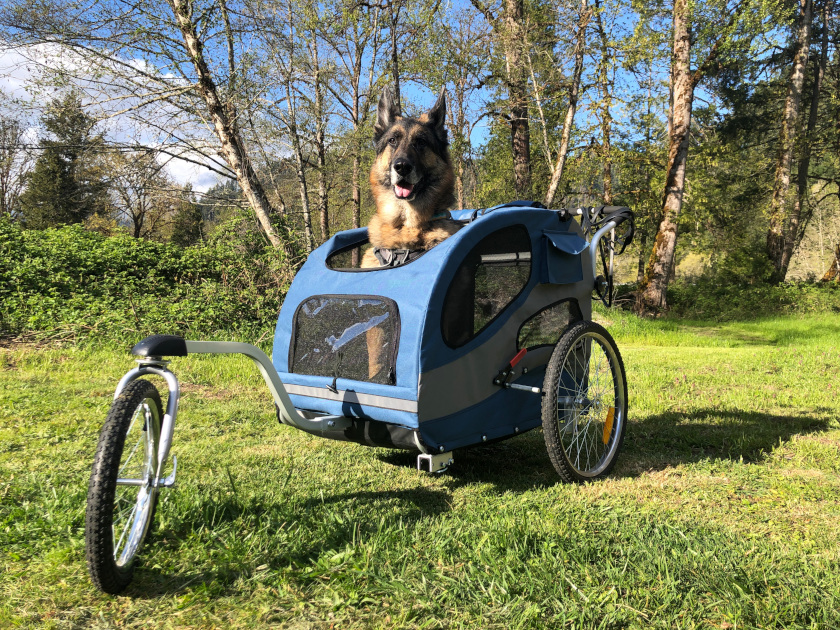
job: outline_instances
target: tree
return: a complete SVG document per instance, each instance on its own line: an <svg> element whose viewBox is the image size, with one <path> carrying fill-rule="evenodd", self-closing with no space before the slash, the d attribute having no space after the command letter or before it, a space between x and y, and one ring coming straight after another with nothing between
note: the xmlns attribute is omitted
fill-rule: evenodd
<svg viewBox="0 0 840 630"><path fill-rule="evenodd" d="M174 204L172 220L172 231L170 239L172 243L182 247L194 245L202 241L204 237L203 230L204 226L201 206L197 203L192 193L192 187L188 184L182 190L178 191Z"/></svg>
<svg viewBox="0 0 840 630"><path fill-rule="evenodd" d="M324 24L321 32L324 43L329 51L335 68L332 79L325 86L337 103L350 127L345 138L351 162L352 228L360 227L362 198L362 160L365 146L369 146L369 125L374 103L378 101L381 78L377 62L381 52L380 26L381 12L379 5L354 5L349 7L342 6L336 10L332 24ZM355 249L352 256L352 265L356 267L359 263L359 252Z"/></svg>
<svg viewBox="0 0 840 630"><path fill-rule="evenodd" d="M526 6L524 0L502 0L502 4L495 12L482 0L470 0L473 5L485 18L492 28L497 44L501 49L504 58L503 67L499 77L507 95L506 112L504 119L510 128L510 141L513 158L513 171L516 194L522 199L530 199L532 194L530 143L530 126L528 102L528 76L526 58L529 39L526 27Z"/></svg>
<svg viewBox="0 0 840 630"><path fill-rule="evenodd" d="M175 185L163 170L166 162L154 151L140 152L119 153L111 158L111 177L110 184L115 216L121 224L128 224L131 235L136 238L162 238L165 230L172 217L172 191Z"/></svg>
<svg viewBox="0 0 840 630"><path fill-rule="evenodd" d="M242 123L243 108L246 114L261 94L253 94L247 83L252 65L263 60L247 51L238 54L244 46L239 38L262 27L258 7L242 6L233 15L240 23L234 24L225 0L173 0L135 3L128 0L82 0L77 3L46 0L35 5L25 0L10 0L0 10L0 37L24 51L37 51L37 44L53 44L72 60L69 64L56 63L43 69L57 81L72 79L83 84L93 76L97 78L90 90L103 92L98 104L111 115L133 116L148 134L157 130L170 153L203 165L221 175L235 179L256 216L264 234L274 247L283 247L289 256L294 249L284 230L282 219L273 207L250 156ZM264 93L270 86L259 86Z"/></svg>
<svg viewBox="0 0 840 630"><path fill-rule="evenodd" d="M24 146L24 136L25 130L19 120L9 117L0 117L0 216L9 217L15 217L20 213L19 199L25 185L26 178L32 166L32 159L31 152Z"/></svg>
<svg viewBox="0 0 840 630"><path fill-rule="evenodd" d="M710 0L706 3L693 4L686 0L674 0L671 14L673 40L671 58L668 157L660 223L642 284L637 295L636 310L642 313L655 314L667 309L666 291L673 273L677 238L678 220L684 197L692 111L695 88L702 79L717 66L722 55L745 51L740 41L749 41L762 20L763 12L757 1L742 0L732 3L727 0ZM698 32L692 32L695 21L699 22ZM692 54L697 58L695 66L692 70ZM701 11L706 12L702 20L697 20ZM742 19L744 15L750 16L749 20Z"/></svg>
<svg viewBox="0 0 840 630"><path fill-rule="evenodd" d="M95 121L84 112L79 95L75 92L71 92L62 99L51 101L41 120L48 137L42 141L43 150L26 180L26 190L20 197L20 205L23 222L29 228L40 229L63 224L80 223L93 214L107 212L107 184L103 176L101 159L104 146L101 136L94 132Z"/></svg>
<svg viewBox="0 0 840 630"><path fill-rule="evenodd" d="M791 177L791 169L797 137L799 111L809 56L813 5L812 0L798 0L800 11L796 27L796 42L788 90L783 112L775 179L770 209L770 225L767 236L767 253L774 267L773 281L779 282L784 280L793 250L795 236L798 232L799 212L791 212L788 194Z"/></svg>
<svg viewBox="0 0 840 630"><path fill-rule="evenodd" d="M551 207L560 181L564 172L569 150L572 128L578 104L585 49L586 29L592 13L588 6L588 0L581 0L573 57L574 57L574 67L569 90L568 105L562 132L560 145L557 154L556 163L552 165L551 178L544 202L546 206ZM550 159L550 155L546 156Z"/></svg>
<svg viewBox="0 0 840 630"><path fill-rule="evenodd" d="M447 105L447 123L450 141L449 148L455 173L455 193L458 208L474 207L475 170L471 137L475 127L484 117L478 97L487 80L489 52L489 34L483 22L475 20L473 12L465 10L454 10L442 15L442 19L434 22L428 40L428 46L413 58L413 71L433 93L440 93L441 89L445 90Z"/></svg>

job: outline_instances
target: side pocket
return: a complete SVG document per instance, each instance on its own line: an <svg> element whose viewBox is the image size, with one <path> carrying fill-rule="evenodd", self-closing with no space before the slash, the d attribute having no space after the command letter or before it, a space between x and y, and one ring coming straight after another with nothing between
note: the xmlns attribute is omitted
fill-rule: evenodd
<svg viewBox="0 0 840 630"><path fill-rule="evenodd" d="M541 271L541 282L555 284L571 284L583 280L581 254L588 246L587 242L579 235L569 232L550 231L543 231L543 263Z"/></svg>

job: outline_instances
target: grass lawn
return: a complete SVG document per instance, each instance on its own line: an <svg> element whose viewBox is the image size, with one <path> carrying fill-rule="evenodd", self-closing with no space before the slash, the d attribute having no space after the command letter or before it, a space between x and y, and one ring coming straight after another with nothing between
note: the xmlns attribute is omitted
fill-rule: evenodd
<svg viewBox="0 0 840 630"><path fill-rule="evenodd" d="M669 321L649 323L612 311L605 316L626 361L630 398L630 421L619 462L609 479L587 485L562 485L551 467L538 430L505 442L456 454L456 466L440 477L416 473L413 454L326 441L277 424L268 392L248 359L193 357L172 362L184 390L173 452L179 456L178 487L163 494L154 531L141 555L134 582L123 597L104 596L92 589L84 561L83 521L87 482L98 433L118 378L133 364L126 351L11 346L0 350L0 627L77 628L500 628L840 628L840 426L836 412L840 386L840 317L829 315L722 324Z"/></svg>

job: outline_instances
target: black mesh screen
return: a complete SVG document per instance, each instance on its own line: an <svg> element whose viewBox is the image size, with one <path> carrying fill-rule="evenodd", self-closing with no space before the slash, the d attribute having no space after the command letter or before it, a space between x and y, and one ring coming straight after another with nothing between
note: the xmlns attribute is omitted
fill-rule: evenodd
<svg viewBox="0 0 840 630"><path fill-rule="evenodd" d="M518 338L518 348L533 348L544 345L555 345L562 334L572 322L579 321L582 317L579 307L576 301L567 300L547 307L524 322L519 331Z"/></svg>
<svg viewBox="0 0 840 630"><path fill-rule="evenodd" d="M396 381L395 363L399 332L399 314L395 303L384 298L361 296L317 296L308 299L299 306L295 317L290 360L291 372L302 374L335 377L393 385Z"/></svg>
<svg viewBox="0 0 840 630"><path fill-rule="evenodd" d="M328 256L326 263L329 268L340 271L360 268L360 264L365 252L372 247L367 241L363 241L356 246L348 247L337 251ZM354 257L356 262L354 264Z"/></svg>
<svg viewBox="0 0 840 630"><path fill-rule="evenodd" d="M512 226L496 232L484 238L467 256L457 271L447 293L443 309L442 322L443 337L447 344L453 347L461 346L481 332L515 299L528 283L531 271L531 261L530 236L523 226Z"/></svg>

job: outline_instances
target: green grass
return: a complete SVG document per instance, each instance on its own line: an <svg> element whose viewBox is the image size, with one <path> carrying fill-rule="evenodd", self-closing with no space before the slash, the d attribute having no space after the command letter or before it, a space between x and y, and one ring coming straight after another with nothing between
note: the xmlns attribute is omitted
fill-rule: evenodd
<svg viewBox="0 0 840 630"><path fill-rule="evenodd" d="M836 628L840 626L840 433L836 410L840 384L840 324L835 315L710 324L674 321L647 322L619 312L601 313L619 343L628 371L631 419L618 465L609 479L584 486L563 485L552 470L538 430L508 441L456 454L456 465L442 477L417 474L412 454L327 441L276 424L270 397L248 359L193 357L172 362L184 390L174 450L179 459L179 486L163 496L154 533L142 553L134 583L123 597L103 596L91 587L84 562L83 523L87 480L98 433L117 379L133 363L123 351L15 346L0 351L0 627L379 628Z"/></svg>

